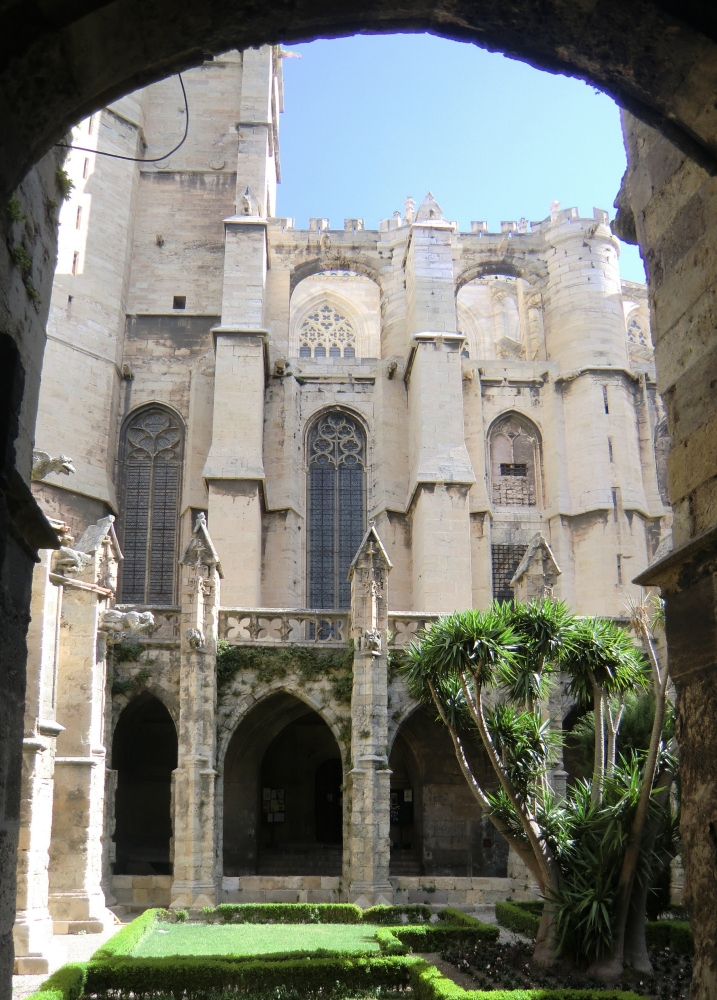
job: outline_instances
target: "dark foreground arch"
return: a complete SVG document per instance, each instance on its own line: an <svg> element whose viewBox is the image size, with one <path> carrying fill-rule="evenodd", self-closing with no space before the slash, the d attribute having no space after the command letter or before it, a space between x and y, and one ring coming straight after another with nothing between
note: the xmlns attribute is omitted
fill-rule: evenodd
<svg viewBox="0 0 717 1000"><path fill-rule="evenodd" d="M605 0L587 5L576 0L407 0L399 6L388 0L348 0L344 3L250 4L243 0L6 0L0 9L0 204L72 123L123 94L229 48L372 31L428 31L482 45L547 70L575 75L601 88L714 175L717 156L717 118L714 76L717 24L714 5L696 0ZM630 164L640 171L634 200L627 189L621 194L621 233L640 244L647 262L664 392L672 389L673 408L668 415L675 459L670 478L670 499L680 510L678 546L699 542L667 605L672 678L681 686L683 825L697 954L692 997L702 1000L717 990L717 922L713 885L717 774L714 724L717 702L714 631L717 617L712 578L714 538L713 461L705 458L714 435L713 365L717 365L713 296L717 235L714 184L656 135L630 127ZM7 245L0 253L0 689L0 1000L9 996L15 887L15 847L18 837L27 625L34 549L54 544L28 490L30 454L51 285L54 241L50 199L56 198L55 163L47 159L27 178L22 196L30 205L37 242L33 280L37 303L26 296ZM664 578L653 577L642 582L672 585L679 574L668 567ZM675 357L694 359L691 372L670 365L670 349ZM649 199L665 198L666 207L650 208Z"/></svg>
<svg viewBox="0 0 717 1000"><path fill-rule="evenodd" d="M270 43L344 35L360 32L427 31L501 51L549 71L575 75L596 85L703 163L714 164L717 153L717 118L702 113L705 96L700 87L700 65L714 64L717 20L712 6L696 2L675 3L670 0L607 0L588 6L556 0L517 0L509 5L499 0L408 0L400 5L391 0L350 0L342 4L308 0L292 5L268 2L258 6L242 0L139 0L31 2L8 0L0 21L0 132L3 138L0 190L9 194L32 164L78 120L128 92L178 70L200 63L206 54Z"/></svg>

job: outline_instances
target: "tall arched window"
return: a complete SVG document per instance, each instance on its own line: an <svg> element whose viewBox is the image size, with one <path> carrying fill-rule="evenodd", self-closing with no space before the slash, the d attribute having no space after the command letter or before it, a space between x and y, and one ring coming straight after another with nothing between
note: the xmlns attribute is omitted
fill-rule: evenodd
<svg viewBox="0 0 717 1000"><path fill-rule="evenodd" d="M333 410L322 415L310 431L308 443L308 542L309 607L317 609L349 608L350 604L350 585L347 579L349 565L359 547L365 528L365 437L360 423L353 417L341 411Z"/></svg>
<svg viewBox="0 0 717 1000"><path fill-rule="evenodd" d="M183 430L179 420L172 412L160 406L151 406L132 415L125 427L123 455L124 466L122 515L124 560L122 575L122 602L127 603L171 605L175 600L175 576L177 561L177 538L179 491L182 465Z"/></svg>
<svg viewBox="0 0 717 1000"><path fill-rule="evenodd" d="M517 414L508 414L496 422L490 433L490 454L492 498L494 504L500 506L537 506L539 490L539 432L531 422Z"/></svg>

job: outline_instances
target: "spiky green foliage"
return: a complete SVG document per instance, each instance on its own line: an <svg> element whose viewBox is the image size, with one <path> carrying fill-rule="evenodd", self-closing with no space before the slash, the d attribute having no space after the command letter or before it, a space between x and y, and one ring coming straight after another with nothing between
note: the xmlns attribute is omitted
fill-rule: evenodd
<svg viewBox="0 0 717 1000"><path fill-rule="evenodd" d="M566 691L581 705L589 706L593 697L593 680L609 694L623 694L636 688L645 689L650 685L645 658L628 632L609 619L587 617L575 620L564 634L559 657L560 667L570 678Z"/></svg>
<svg viewBox="0 0 717 1000"><path fill-rule="evenodd" d="M631 636L611 620L574 617L564 604L538 600L528 605L494 605L486 611L461 612L440 619L418 635L401 670L412 696L424 704L433 704L451 733L459 762L471 788L492 821L524 859L539 882L553 917L546 934L560 953L580 962L597 960L611 951L624 864L645 779L651 788L655 772L645 778L646 753L629 752L637 742L643 747L650 743L650 721L646 716L644 689L649 688L650 666ZM591 779L579 783L568 800L558 803L546 779L563 741L562 731L554 729L541 710L549 693L552 676L559 670L568 675L568 692L587 708L594 699L601 710L607 699L616 698L616 709L627 699L631 709L621 757L615 762L611 748L608 761L593 724L594 762ZM495 773L496 783L486 787L474 774L465 752L467 734L479 739ZM639 861L649 878L650 850ZM611 734L620 726L617 712L610 714ZM663 753L660 768L674 768Z"/></svg>

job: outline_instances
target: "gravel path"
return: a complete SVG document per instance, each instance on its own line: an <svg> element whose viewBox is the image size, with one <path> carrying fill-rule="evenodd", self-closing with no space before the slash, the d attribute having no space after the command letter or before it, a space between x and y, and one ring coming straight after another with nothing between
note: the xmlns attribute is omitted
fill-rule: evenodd
<svg viewBox="0 0 717 1000"><path fill-rule="evenodd" d="M54 935L52 946L52 956L50 960L50 973L70 961L86 961L110 937L118 930L117 926L101 933L80 935ZM47 977L47 975L24 975L22 976L13 976L13 1000L23 1000L37 990Z"/></svg>

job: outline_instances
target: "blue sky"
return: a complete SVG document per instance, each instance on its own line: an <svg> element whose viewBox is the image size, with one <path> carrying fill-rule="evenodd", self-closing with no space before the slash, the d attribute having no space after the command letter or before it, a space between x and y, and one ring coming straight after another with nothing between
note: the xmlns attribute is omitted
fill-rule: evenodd
<svg viewBox="0 0 717 1000"><path fill-rule="evenodd" d="M488 220L490 231L498 231L500 220L540 220L547 216L554 198L565 208L577 205L582 215L591 215L594 205L614 213L613 204L626 163L617 105L608 97L576 79L552 75L470 45L427 35L405 35L361 36L287 46L303 58L284 60L285 112L281 121L282 182L278 194L278 215L295 217L298 228L307 226L309 216L328 217L333 228L343 228L344 217L364 217L367 228L376 228L379 220L402 208L407 194L419 202L430 188L447 216L468 230L471 220ZM644 281L644 271L637 248L621 244L621 275L628 280Z"/></svg>

